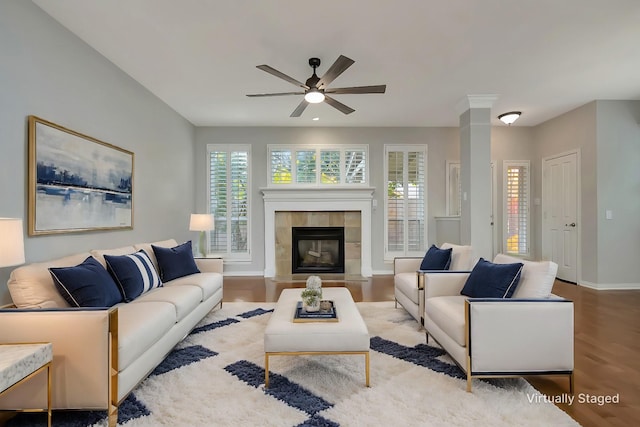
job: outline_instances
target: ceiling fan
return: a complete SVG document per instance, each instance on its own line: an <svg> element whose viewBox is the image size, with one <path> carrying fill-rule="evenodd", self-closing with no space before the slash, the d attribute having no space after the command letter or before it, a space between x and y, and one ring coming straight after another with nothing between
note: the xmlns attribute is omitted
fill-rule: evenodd
<svg viewBox="0 0 640 427"><path fill-rule="evenodd" d="M299 117L310 103L317 103L324 102L337 109L345 114L349 114L355 111L355 110L327 95L330 94L356 94L385 93L386 85L364 86L328 89L327 86L355 62L355 61L341 54L321 78L316 75L316 68L319 67L321 62L319 58L309 58L309 64L313 69L313 74L303 83L267 65L258 65L257 68L291 83L304 89L305 91L276 93L248 94L247 97L264 97L273 96L304 95L304 98L289 117Z"/></svg>

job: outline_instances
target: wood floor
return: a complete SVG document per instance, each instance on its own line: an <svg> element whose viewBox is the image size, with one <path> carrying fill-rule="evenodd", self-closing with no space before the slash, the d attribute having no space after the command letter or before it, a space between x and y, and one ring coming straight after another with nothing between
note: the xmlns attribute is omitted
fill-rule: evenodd
<svg viewBox="0 0 640 427"><path fill-rule="evenodd" d="M585 427L622 426L636 425L640 419L640 291L597 291L556 280L553 290L554 293L574 301L575 323L575 399L572 405L562 404L557 405ZM283 289L291 287L303 287L305 283L293 281L277 282L270 279L251 277L224 277L224 301L275 302ZM390 301L394 300L392 276L375 276L371 279L342 282L324 282L322 286L343 285L350 289L355 301ZM548 396L561 396L568 392L568 380L564 377L527 377L528 381L542 393ZM619 395L619 403L598 404L597 400L587 404L588 399L602 399Z"/></svg>

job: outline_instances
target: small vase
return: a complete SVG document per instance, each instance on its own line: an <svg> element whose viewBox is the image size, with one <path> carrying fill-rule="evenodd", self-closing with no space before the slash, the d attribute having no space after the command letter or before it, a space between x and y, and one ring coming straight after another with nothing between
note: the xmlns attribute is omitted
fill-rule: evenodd
<svg viewBox="0 0 640 427"><path fill-rule="evenodd" d="M310 305L305 302L303 303L304 307L304 310L307 312L318 312L320 307L320 303L318 299L315 303Z"/></svg>

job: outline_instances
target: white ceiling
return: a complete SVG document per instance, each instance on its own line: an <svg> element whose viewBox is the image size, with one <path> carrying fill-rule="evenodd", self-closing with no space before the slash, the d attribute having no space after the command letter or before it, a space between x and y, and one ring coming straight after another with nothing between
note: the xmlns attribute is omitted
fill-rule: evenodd
<svg viewBox="0 0 640 427"><path fill-rule="evenodd" d="M514 126L533 126L596 99L640 99L640 1L632 0L268 0L33 0L36 4L196 126L459 126L457 104L469 94L498 94L493 108L494 124L500 124L494 116L512 109L524 112ZM245 94L296 91L296 87L254 67L265 63L302 82L312 74L307 58L318 57L323 61L317 73L321 76L341 53L356 62L328 87L387 84L386 94L336 95L336 99L357 110L348 116L325 104L310 105L299 119L288 117L301 100L301 96L249 98Z"/></svg>

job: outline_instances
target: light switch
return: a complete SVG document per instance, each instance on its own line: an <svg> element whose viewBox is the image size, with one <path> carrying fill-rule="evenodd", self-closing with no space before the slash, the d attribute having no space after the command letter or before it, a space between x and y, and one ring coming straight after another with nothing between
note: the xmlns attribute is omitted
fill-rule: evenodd
<svg viewBox="0 0 640 427"><path fill-rule="evenodd" d="M613 219L613 215L612 210L606 210L605 212L605 216L607 220L611 220Z"/></svg>

